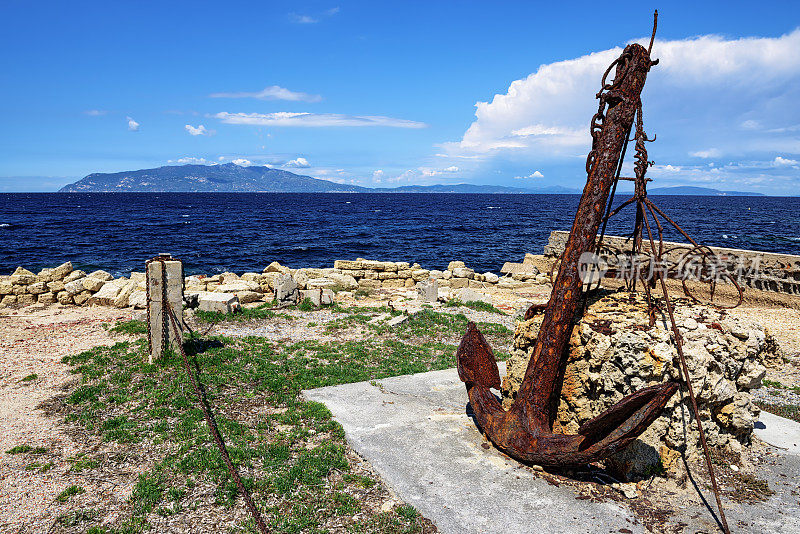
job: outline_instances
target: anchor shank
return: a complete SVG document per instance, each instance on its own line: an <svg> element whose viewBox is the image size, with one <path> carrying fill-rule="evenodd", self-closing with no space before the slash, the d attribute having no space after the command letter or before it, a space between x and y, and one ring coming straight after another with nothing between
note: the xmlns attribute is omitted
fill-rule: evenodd
<svg viewBox="0 0 800 534"><path fill-rule="evenodd" d="M550 428L550 414L551 398L556 391L558 373L566 345L571 333L573 317L580 304L583 284L579 271L579 261L582 253L592 251L619 161L623 145L634 120L647 74L652 63L648 51L640 45L632 44L627 46L616 66L614 82L604 87L598 97L608 108L599 131L593 131L593 144L588 177L566 245L561 264L541 326L534 350L512 410L519 410L532 428Z"/></svg>

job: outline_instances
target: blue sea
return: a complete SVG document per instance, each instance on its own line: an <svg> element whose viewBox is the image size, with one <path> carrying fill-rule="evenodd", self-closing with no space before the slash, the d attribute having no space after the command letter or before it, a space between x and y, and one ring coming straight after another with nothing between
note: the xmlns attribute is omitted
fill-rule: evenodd
<svg viewBox="0 0 800 534"><path fill-rule="evenodd" d="M0 274L8 274L20 265L35 271L70 260L80 269L105 269L116 276L142 270L146 259L167 251L183 260L187 273L203 273L260 271L273 260L292 267L330 267L335 259L365 258L417 262L427 268L445 269L450 260L462 260L479 271L498 271L505 261L520 261L526 252L541 253L552 229L570 230L579 195L420 194L127 193L92 194L0 194ZM757 197L656 196L651 199L701 244L800 254L800 198ZM624 235L633 229L633 209L627 209L610 222L607 234ZM675 231L667 227L666 238L683 241ZM616 204L628 197L618 193Z"/></svg>

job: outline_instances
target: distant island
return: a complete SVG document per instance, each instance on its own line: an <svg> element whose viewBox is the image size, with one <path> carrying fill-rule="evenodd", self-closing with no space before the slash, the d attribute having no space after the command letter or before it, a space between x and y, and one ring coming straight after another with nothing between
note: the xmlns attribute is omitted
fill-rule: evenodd
<svg viewBox="0 0 800 534"><path fill-rule="evenodd" d="M214 165L188 165L170 166L114 173L93 173L60 189L61 193L138 192L279 192L304 193L308 192L325 193L471 193L494 194L579 194L580 190L557 186L549 186L538 188L524 188L493 185L460 184L450 185L413 185L390 188L373 188L337 183L264 166L240 166L233 163ZM682 186L649 190L652 195L709 195L713 196L736 195L761 195L757 193L722 191L708 188Z"/></svg>
<svg viewBox="0 0 800 534"><path fill-rule="evenodd" d="M762 193L734 191L726 191L710 188L690 186L677 186L673 187L665 187L648 189L648 194L651 195L702 196L764 196Z"/></svg>

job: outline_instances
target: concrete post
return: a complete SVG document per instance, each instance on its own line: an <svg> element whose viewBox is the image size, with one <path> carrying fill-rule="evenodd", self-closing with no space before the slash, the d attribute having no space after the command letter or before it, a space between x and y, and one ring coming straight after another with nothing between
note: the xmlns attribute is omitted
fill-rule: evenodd
<svg viewBox="0 0 800 534"><path fill-rule="evenodd" d="M170 348L176 351L180 350L179 345L182 341L183 325L182 321L183 299L183 274L181 261L174 259L168 254L162 254L146 263L147 286L148 296L147 308L149 339L149 353L148 360L150 364L161 358L165 349ZM177 336L163 303L163 282L166 278L166 297L174 312L179 331ZM166 277L163 276L166 269Z"/></svg>

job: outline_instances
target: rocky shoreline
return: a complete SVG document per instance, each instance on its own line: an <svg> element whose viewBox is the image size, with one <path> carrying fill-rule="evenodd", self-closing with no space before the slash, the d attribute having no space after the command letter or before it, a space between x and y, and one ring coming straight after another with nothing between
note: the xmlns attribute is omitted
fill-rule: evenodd
<svg viewBox="0 0 800 534"><path fill-rule="evenodd" d="M226 294L237 299L240 304L262 301L297 299L331 299L333 293L341 291L406 290L435 281L436 287L453 289L488 289L494 287L512 289L528 285L549 283L549 278L531 264L526 273L502 277L492 272L478 273L461 261L451 261L445 271L425 269L417 263L402 261L379 261L359 258L355 260L336 260L332 268L303 268L293 269L275 262L270 263L262 272L224 273L213 275L193 275L184 278L186 294L203 296L208 293ZM58 302L63 305L99 305L141 309L147 307L145 272L133 272L127 277L114 278L110 273L99 269L90 273L74 269L70 261L56 267L42 269L38 274L19 266L11 275L0 276L0 308L20 308L36 304L47 305Z"/></svg>

